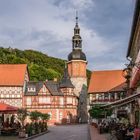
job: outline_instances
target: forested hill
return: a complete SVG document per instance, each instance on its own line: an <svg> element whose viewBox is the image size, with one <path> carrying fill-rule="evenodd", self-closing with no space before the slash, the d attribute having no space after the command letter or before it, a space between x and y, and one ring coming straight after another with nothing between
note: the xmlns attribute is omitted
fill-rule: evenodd
<svg viewBox="0 0 140 140"><path fill-rule="evenodd" d="M65 65L66 60L64 60L48 56L47 54L44 54L40 52L32 50L25 50L23 51L18 49L6 48L0 47L0 63L3 64L28 64L29 71L30 75L30 80L35 81L39 81L37 80L43 81L47 80L45 79L52 80L55 78L56 78L60 79L62 77L63 73L63 72ZM89 79L90 77L90 72L91 71L87 70L87 75Z"/></svg>

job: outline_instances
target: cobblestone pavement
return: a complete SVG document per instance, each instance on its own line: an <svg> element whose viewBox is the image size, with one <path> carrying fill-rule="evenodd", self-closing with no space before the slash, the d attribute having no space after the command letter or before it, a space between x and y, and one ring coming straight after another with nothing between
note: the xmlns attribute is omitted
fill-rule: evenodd
<svg viewBox="0 0 140 140"><path fill-rule="evenodd" d="M88 125L86 124L82 124L80 125L72 125L58 126L54 126L49 128L50 132L46 134L36 138L33 140L90 140L89 132L88 128L89 129Z"/></svg>

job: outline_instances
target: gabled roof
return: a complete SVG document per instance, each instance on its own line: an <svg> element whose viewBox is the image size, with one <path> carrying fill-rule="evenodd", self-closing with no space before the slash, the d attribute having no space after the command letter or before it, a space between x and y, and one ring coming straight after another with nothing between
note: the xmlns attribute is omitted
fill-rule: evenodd
<svg viewBox="0 0 140 140"><path fill-rule="evenodd" d="M0 86L23 86L25 78L25 74L27 69L27 64L0 64Z"/></svg>
<svg viewBox="0 0 140 140"><path fill-rule="evenodd" d="M46 83L46 86L52 95L57 96L63 96L63 94L59 88L59 83L56 81L46 81L45 85Z"/></svg>
<svg viewBox="0 0 140 140"><path fill-rule="evenodd" d="M120 85L124 83L125 81L125 79L122 74L123 72L123 70L105 70L103 71L93 71L91 77L89 86L88 91L88 93L100 93L109 92L109 91L114 89L112 88L115 88Z"/></svg>
<svg viewBox="0 0 140 140"><path fill-rule="evenodd" d="M60 82L60 86L59 84L60 88L63 88L74 88L74 87L70 79L67 68L65 68L64 71L63 77L61 81Z"/></svg>
<svg viewBox="0 0 140 140"><path fill-rule="evenodd" d="M27 82L25 93L25 95L38 95L38 94L40 90L43 86L44 82L40 81L38 82L32 81L28 81L30 82ZM28 87L35 87L36 90L31 92L28 91Z"/></svg>

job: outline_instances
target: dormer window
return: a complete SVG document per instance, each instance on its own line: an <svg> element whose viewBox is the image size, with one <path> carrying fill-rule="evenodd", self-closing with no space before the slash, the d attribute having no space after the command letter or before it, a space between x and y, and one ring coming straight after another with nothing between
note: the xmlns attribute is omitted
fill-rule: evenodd
<svg viewBox="0 0 140 140"><path fill-rule="evenodd" d="M36 90L36 88L34 87L28 87L28 92L35 92Z"/></svg>

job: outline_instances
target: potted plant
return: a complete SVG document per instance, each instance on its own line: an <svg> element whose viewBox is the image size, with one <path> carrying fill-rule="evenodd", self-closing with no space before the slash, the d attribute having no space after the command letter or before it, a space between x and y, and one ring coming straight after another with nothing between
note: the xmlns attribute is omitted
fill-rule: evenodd
<svg viewBox="0 0 140 140"><path fill-rule="evenodd" d="M43 131L47 130L47 121L49 120L50 116L49 114L45 113L43 114L42 112L41 116L40 116L43 122L42 125L43 129L42 127Z"/></svg>
<svg viewBox="0 0 140 140"><path fill-rule="evenodd" d="M30 112L30 119L32 120L34 127L33 128L35 129L32 129L32 133L33 135L37 133L39 133L39 126L37 121L38 121L41 115L41 113L37 111L34 111Z"/></svg>
<svg viewBox="0 0 140 140"><path fill-rule="evenodd" d="M22 138L26 136L24 125L24 122L28 114L27 115L27 110L24 108L20 108L17 110L17 114L19 121L20 119L21 128L19 130L19 137Z"/></svg>

